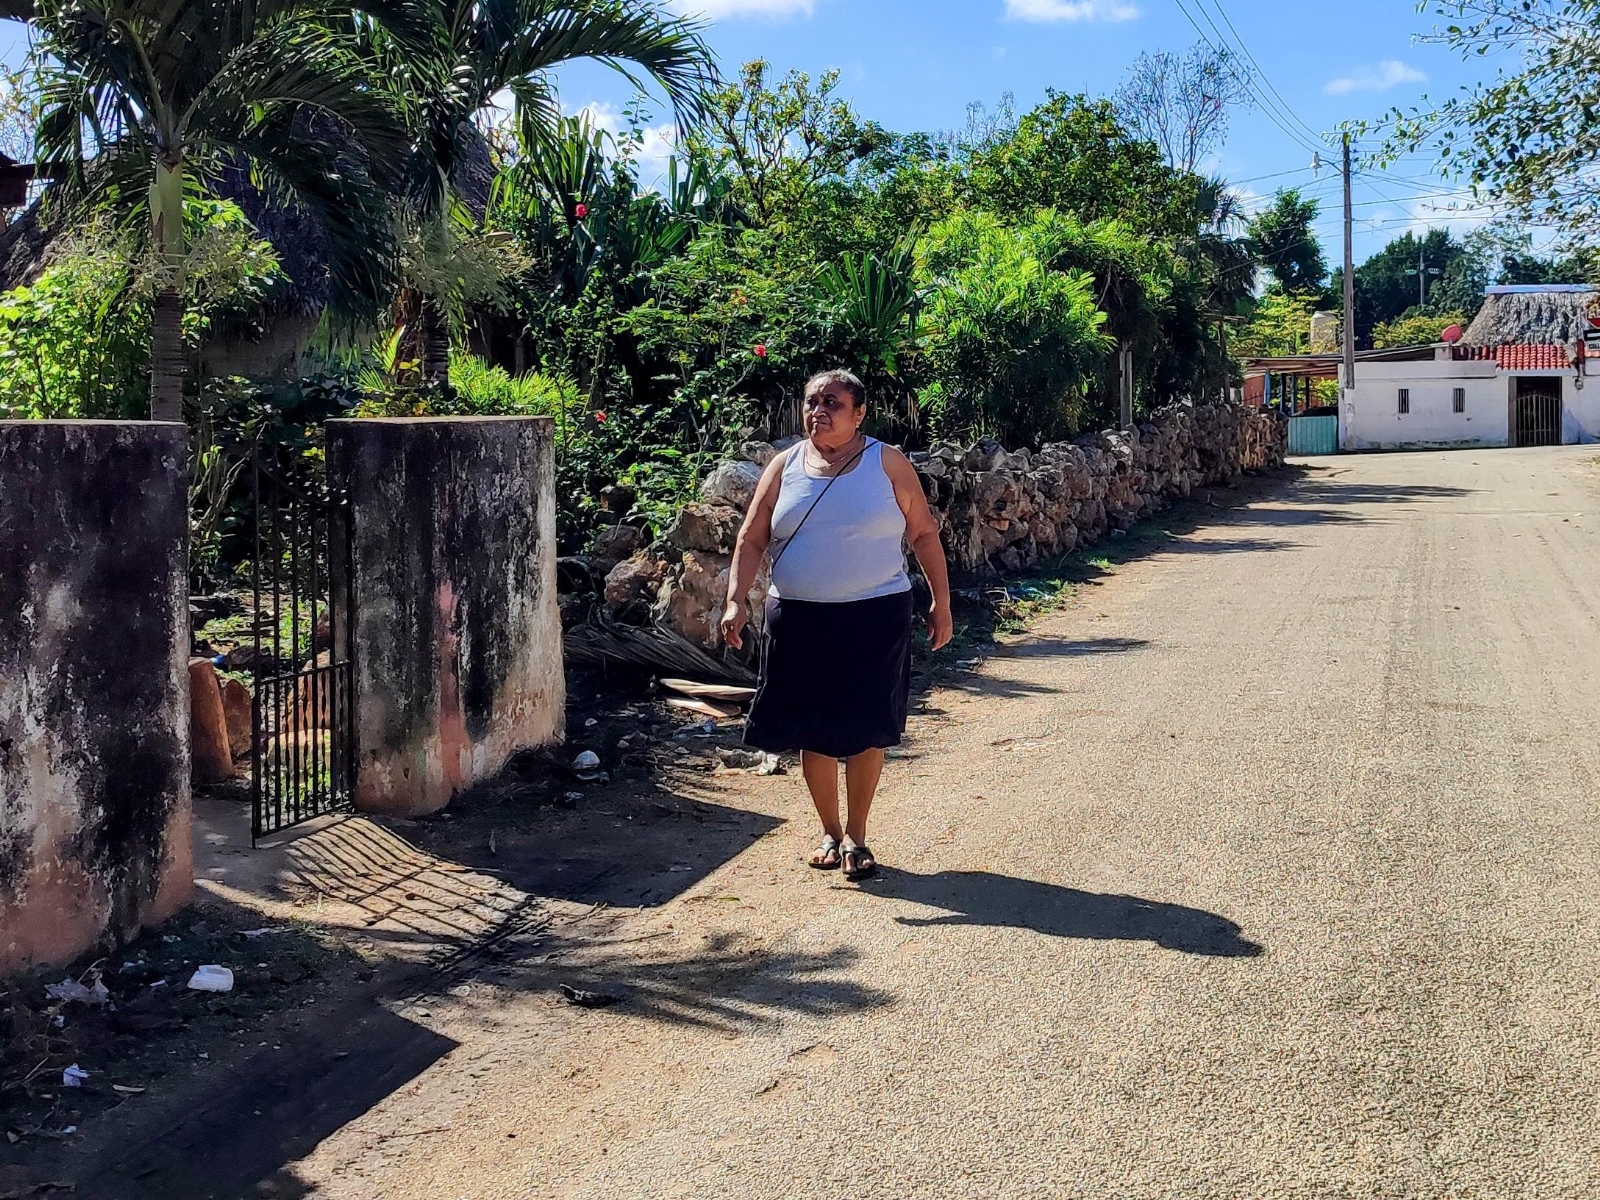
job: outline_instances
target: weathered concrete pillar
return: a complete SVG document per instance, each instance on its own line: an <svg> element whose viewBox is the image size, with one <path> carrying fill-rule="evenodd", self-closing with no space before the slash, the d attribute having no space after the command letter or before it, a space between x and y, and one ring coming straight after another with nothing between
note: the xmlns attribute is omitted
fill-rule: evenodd
<svg viewBox="0 0 1600 1200"><path fill-rule="evenodd" d="M327 425L331 477L348 490L351 501L358 771L355 802L362 810L414 816L443 808L457 790L499 770L515 751L559 741L564 734L564 682L556 583L554 428L548 417L336 420Z"/></svg>
<svg viewBox="0 0 1600 1200"><path fill-rule="evenodd" d="M0 422L0 975L43 961L62 965L95 946L124 941L182 908L192 889L188 674L189 629L186 564L188 435L182 425L123 422L23 422Z"/></svg>

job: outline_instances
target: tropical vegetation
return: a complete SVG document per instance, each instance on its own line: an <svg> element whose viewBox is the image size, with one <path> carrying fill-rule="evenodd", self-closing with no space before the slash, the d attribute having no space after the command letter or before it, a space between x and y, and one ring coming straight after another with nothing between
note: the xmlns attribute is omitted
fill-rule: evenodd
<svg viewBox="0 0 1600 1200"><path fill-rule="evenodd" d="M603 488L632 497L631 520L655 522L729 446L797 431L800 385L812 371L846 362L867 380L877 431L909 444L987 436L1024 447L1116 421L1124 350L1131 353L1138 414L1175 399L1218 397L1238 382L1238 356L1306 350L1312 313L1331 308L1340 286L1315 235L1318 202L1286 189L1251 214L1235 187L1199 172L1253 93L1245 65L1213 50L1143 57L1113 98L1052 92L1030 110L975 105L961 130L894 133L841 98L837 73L778 72L760 60L719 75L695 23L650 0L247 0L45 0L37 7L38 59L5 79L4 128L31 126L46 187L9 233L28 225L42 247L0 300L0 414L186 418L196 430L197 502L214 531L227 528L228 462L258 449L315 462L327 416L532 413L554 418L560 452L561 540L576 549L595 532ZM1401 237L1357 269L1357 343L1436 336L1442 325L1470 318L1487 281L1586 277L1582 257L1546 258L1499 225L1459 241L1443 230ZM662 125L642 98L617 125L562 108L551 71L578 58L610 65L666 101Z"/></svg>

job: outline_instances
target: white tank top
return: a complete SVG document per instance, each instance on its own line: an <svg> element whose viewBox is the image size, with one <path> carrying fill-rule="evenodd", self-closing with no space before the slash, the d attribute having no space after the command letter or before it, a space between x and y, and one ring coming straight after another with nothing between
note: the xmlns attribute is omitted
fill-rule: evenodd
<svg viewBox="0 0 1600 1200"><path fill-rule="evenodd" d="M831 481L810 475L805 468L805 442L798 444L788 454L772 522L771 557L776 562L770 592L780 599L842 603L896 594L911 589L904 558L905 520L882 462L882 443L873 441L853 469Z"/></svg>

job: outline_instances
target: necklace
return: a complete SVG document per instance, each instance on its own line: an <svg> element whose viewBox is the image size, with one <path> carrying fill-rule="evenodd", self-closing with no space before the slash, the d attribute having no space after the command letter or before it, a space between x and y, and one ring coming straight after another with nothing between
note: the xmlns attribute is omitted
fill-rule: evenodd
<svg viewBox="0 0 1600 1200"><path fill-rule="evenodd" d="M819 471L829 474L835 473L846 464L852 461L865 448L866 438L858 432L845 446L834 452L837 458L830 458L827 453L821 450L808 440L806 444L808 456L811 456Z"/></svg>

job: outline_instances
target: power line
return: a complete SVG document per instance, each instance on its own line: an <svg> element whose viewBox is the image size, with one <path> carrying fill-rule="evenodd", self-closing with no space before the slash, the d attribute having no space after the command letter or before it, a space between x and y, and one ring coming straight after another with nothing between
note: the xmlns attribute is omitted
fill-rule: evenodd
<svg viewBox="0 0 1600 1200"><path fill-rule="evenodd" d="M1304 147L1318 153L1331 150L1330 146L1289 108L1241 41L1239 49L1247 60L1256 65L1256 73L1247 74L1246 83L1264 113L1277 127ZM1215 45L1183 6L1182 0L1175 0L1180 9L1208 46L1219 52L1235 53L1235 49L1204 7L1204 0L1194 0L1197 9L1215 34L1220 45ZM1257 74L1272 92L1271 98L1261 88L1257 81ZM1297 123L1306 133L1293 128Z"/></svg>
<svg viewBox="0 0 1600 1200"><path fill-rule="evenodd" d="M1470 189L1444 187L1441 183L1401 176L1381 176L1373 173L1357 171L1357 175L1368 180L1371 186L1377 188L1380 180L1385 184L1411 183L1429 190L1417 193L1417 197L1426 196L1451 197L1461 196Z"/></svg>
<svg viewBox="0 0 1600 1200"><path fill-rule="evenodd" d="M1352 172L1356 177L1365 181L1367 185L1379 194L1379 199L1356 201L1356 206L1372 206L1384 204L1398 204L1424 200L1435 200L1457 202L1478 209L1495 209L1509 206L1498 202L1476 200L1468 189L1431 188L1414 192L1408 191L1398 194L1388 191L1384 185L1394 185L1405 178L1384 176L1369 172ZM1338 191L1339 180L1336 175L1308 184L1301 192L1302 199L1328 200Z"/></svg>
<svg viewBox="0 0 1600 1200"><path fill-rule="evenodd" d="M1515 210L1515 205L1505 202L1479 200L1464 190L1444 191L1436 190L1413 195L1393 196L1386 192L1369 178L1369 186L1388 198L1387 202L1398 204L1424 200L1449 201L1448 205L1438 204L1417 206L1432 213L1447 214L1457 212L1459 206L1462 216L1485 215L1492 216ZM1365 203L1383 203L1383 200Z"/></svg>
<svg viewBox="0 0 1600 1200"><path fill-rule="evenodd" d="M1250 85L1251 89L1263 103L1263 112L1284 134L1307 150L1320 153L1329 148L1318 143L1311 141L1283 121L1252 81ZM1182 0L1173 0L1186 19L1199 35L1203 43L1214 52L1219 50L1189 11Z"/></svg>
<svg viewBox="0 0 1600 1200"><path fill-rule="evenodd" d="M1307 140L1286 127L1279 116L1285 116L1318 143L1312 149L1328 148L1321 134L1304 121L1282 96L1233 23L1221 0L1209 0L1232 37L1232 44L1206 9L1207 0L1193 0L1197 9L1225 49L1237 49L1256 72L1251 81L1252 89L1261 101L1264 113L1282 130L1304 146ZM1408 183L1428 190L1397 197L1378 189L1386 199L1354 202L1353 207L1375 206L1387 203L1401 203L1430 198L1467 201L1466 189L1450 188L1447 180L1386 174L1381 176L1384 182ZM1179 0L1174 1L1208 46L1217 48ZM1353 172L1375 186L1380 176L1374 171ZM1276 104L1271 103L1255 83L1256 78L1267 88ZM1492 210L1495 206L1474 201L1472 207L1480 211ZM1307 198L1320 199L1333 198L1329 191L1319 195L1313 194ZM1290 171L1257 178L1269 178L1298 173Z"/></svg>
<svg viewBox="0 0 1600 1200"><path fill-rule="evenodd" d="M1279 96L1276 106L1261 89L1257 82L1258 75L1253 73L1246 77L1247 86L1255 95L1263 110L1272 115L1286 117L1291 124L1299 124L1306 130L1315 146L1322 146L1321 139L1284 104ZM1221 50L1237 57L1234 48L1204 6L1204 0L1194 0L1197 9L1215 34ZM1260 72L1258 63L1256 67L1260 79L1271 89L1270 80L1266 79L1264 72ZM1286 129L1299 139L1303 146L1307 144L1304 137L1300 136L1297 131ZM1247 48L1241 47L1246 58L1254 65L1254 61ZM1279 128L1286 128L1280 120ZM1196 27L1205 39L1205 34Z"/></svg>
<svg viewBox="0 0 1600 1200"><path fill-rule="evenodd" d="M1307 166L1305 167L1282 171L1241 179L1229 181L1230 186L1240 185L1293 175L1302 174L1313 171L1313 167Z"/></svg>
<svg viewBox="0 0 1600 1200"><path fill-rule="evenodd" d="M1299 117L1283 98L1265 71L1260 65L1244 40L1231 21L1220 0L1210 0L1213 6L1224 21L1246 59L1256 71L1258 76L1277 100L1282 109L1286 113L1319 144L1326 144L1322 135ZM1196 0L1203 13L1205 0ZM1214 30L1216 25L1207 18Z"/></svg>

